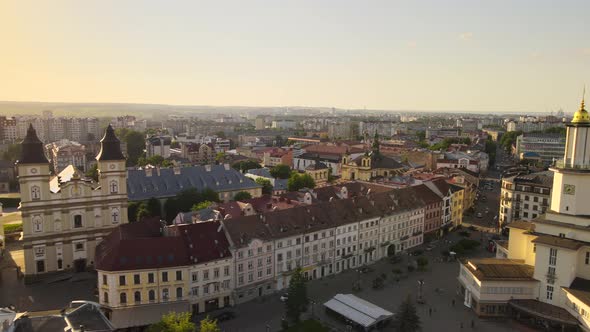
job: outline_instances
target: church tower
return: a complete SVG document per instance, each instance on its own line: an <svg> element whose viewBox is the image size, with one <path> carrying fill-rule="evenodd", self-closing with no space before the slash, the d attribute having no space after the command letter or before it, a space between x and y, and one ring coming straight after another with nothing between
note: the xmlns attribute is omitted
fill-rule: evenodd
<svg viewBox="0 0 590 332"><path fill-rule="evenodd" d="M125 157L121 151L120 142L116 136L111 125L109 124L101 141L101 148L96 158L98 163L99 181L101 193L104 197L119 198L126 201L127 197L126 174L126 162ZM108 214L114 223L125 223L128 221L127 214L127 207L121 207L118 206L109 208Z"/></svg>
<svg viewBox="0 0 590 332"><path fill-rule="evenodd" d="M48 199L50 195L49 181L51 176L49 166L49 162L45 156L43 144L38 137L35 130L31 124L27 130L27 134L22 143L22 151L21 156L18 162L18 169L21 197L21 201L25 203L44 200Z"/></svg>
<svg viewBox="0 0 590 332"><path fill-rule="evenodd" d="M567 130L565 154L562 160L558 160L552 168L554 172L554 178L551 203L551 211L563 214L583 216L590 216L590 204L588 204L588 197L590 197L590 117L585 107L584 99L583 97L579 110L575 113L571 123L567 124Z"/></svg>

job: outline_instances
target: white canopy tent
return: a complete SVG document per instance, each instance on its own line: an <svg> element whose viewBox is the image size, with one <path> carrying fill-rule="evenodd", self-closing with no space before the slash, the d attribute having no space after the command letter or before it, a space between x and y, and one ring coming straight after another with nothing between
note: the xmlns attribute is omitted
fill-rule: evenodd
<svg viewBox="0 0 590 332"><path fill-rule="evenodd" d="M393 317L394 314L376 305L350 294L338 294L324 304L325 307L362 327L367 330L381 322L388 320Z"/></svg>

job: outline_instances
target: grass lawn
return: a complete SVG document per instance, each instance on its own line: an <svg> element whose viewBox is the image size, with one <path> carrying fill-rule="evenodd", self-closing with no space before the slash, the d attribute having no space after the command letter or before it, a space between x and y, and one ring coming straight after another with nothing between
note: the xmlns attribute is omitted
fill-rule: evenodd
<svg viewBox="0 0 590 332"><path fill-rule="evenodd" d="M5 213L1 218L0 216L0 224L7 224L19 222L22 222L21 213L20 211L18 212Z"/></svg>
<svg viewBox="0 0 590 332"><path fill-rule="evenodd" d="M329 329L323 326L319 321L315 320L306 320L300 322L296 325L290 327L285 331L290 332L327 332L330 330Z"/></svg>
<svg viewBox="0 0 590 332"><path fill-rule="evenodd" d="M0 193L0 198L20 198L20 193L2 193L1 195Z"/></svg>
<svg viewBox="0 0 590 332"><path fill-rule="evenodd" d="M14 233L22 231L22 223L12 223L10 224L4 224L3 226L5 235L6 234Z"/></svg>

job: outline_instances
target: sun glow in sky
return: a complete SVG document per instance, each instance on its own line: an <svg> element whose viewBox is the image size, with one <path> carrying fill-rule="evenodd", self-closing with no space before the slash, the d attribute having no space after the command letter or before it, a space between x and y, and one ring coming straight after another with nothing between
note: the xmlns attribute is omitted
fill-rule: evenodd
<svg viewBox="0 0 590 332"><path fill-rule="evenodd" d="M590 84L590 1L584 0L463 0L354 1L338 0L163 1L129 0L77 1L0 0L0 101L128 102L209 105L278 106L317 106L403 110L529 111L548 111L560 108L572 113L578 106L583 85Z"/></svg>

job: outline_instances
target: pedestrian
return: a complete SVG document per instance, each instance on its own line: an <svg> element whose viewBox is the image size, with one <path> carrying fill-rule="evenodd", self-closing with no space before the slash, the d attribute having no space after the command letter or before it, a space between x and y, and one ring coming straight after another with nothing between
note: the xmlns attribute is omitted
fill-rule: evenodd
<svg viewBox="0 0 590 332"><path fill-rule="evenodd" d="M474 329L475 324L473 318L471 321L471 328Z"/></svg>
<svg viewBox="0 0 590 332"><path fill-rule="evenodd" d="M455 304L455 299L452 299L452 305L454 308Z"/></svg>
<svg viewBox="0 0 590 332"><path fill-rule="evenodd" d="M432 309L430 306L429 311L429 316L432 316Z"/></svg>
<svg viewBox="0 0 590 332"><path fill-rule="evenodd" d="M460 322L460 328L462 331L463 327L463 322Z"/></svg>

